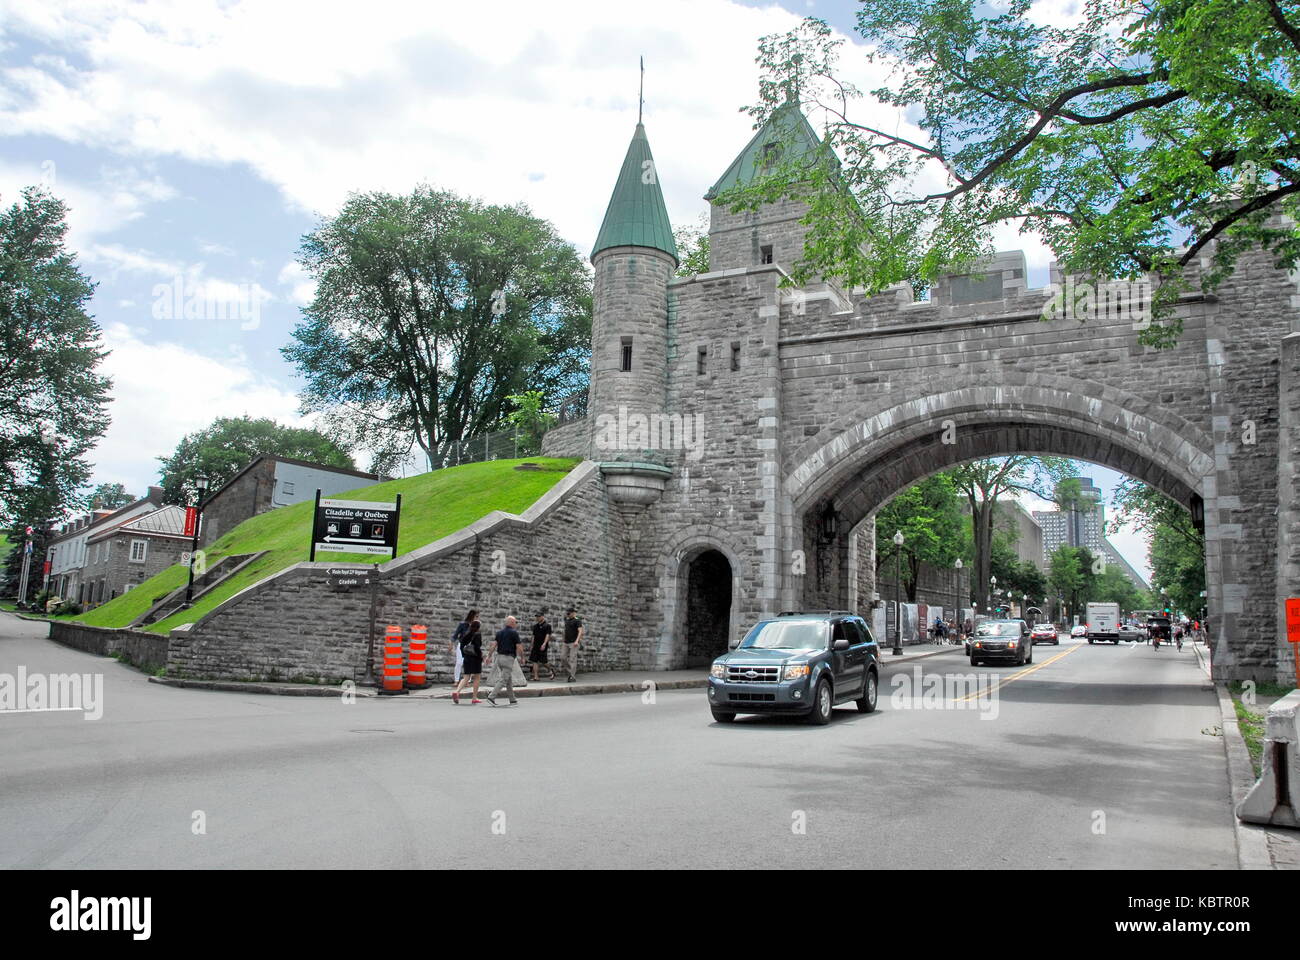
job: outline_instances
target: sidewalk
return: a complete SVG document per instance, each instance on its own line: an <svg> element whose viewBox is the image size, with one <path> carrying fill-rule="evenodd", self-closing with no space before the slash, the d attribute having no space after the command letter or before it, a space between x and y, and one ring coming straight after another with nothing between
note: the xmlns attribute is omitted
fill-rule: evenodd
<svg viewBox="0 0 1300 960"><path fill-rule="evenodd" d="M528 681L526 686L516 688L517 697L569 696L640 692L650 689L665 690L705 688L709 674L703 667L689 670L665 671L616 671L581 673L574 684L561 679ZM291 696L337 697L346 692L341 684L323 685L284 682L199 680L149 676L149 682L172 687L216 691ZM893 656L886 647L881 650L881 666L915 661L961 648L950 646L937 647L928 644L905 645L903 655ZM451 700L452 683L435 680L429 687L397 695L405 699ZM376 687L357 684L351 691L358 698L381 697ZM480 697L491 691L485 675L480 687ZM468 684L462 692L462 700L472 695Z"/></svg>
<svg viewBox="0 0 1300 960"><path fill-rule="evenodd" d="M1235 810L1257 780L1240 727L1232 697L1225 684L1214 684L1221 712L1221 727L1227 760L1231 810L1237 841L1239 868L1244 869L1267 869L1300 870L1300 832L1243 822L1237 819ZM1193 648L1200 666L1209 677L1208 651L1198 643ZM1260 703L1258 710L1265 713L1269 703Z"/></svg>

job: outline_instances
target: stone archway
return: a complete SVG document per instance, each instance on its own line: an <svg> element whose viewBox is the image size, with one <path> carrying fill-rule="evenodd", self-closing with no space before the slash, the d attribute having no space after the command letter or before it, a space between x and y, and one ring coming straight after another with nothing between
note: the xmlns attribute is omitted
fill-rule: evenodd
<svg viewBox="0 0 1300 960"><path fill-rule="evenodd" d="M685 601L683 609L683 642L685 649L685 664L687 668L706 667L718 656L727 651L730 631L733 575L730 564L722 553L715 549L701 551L686 563L687 569L683 578L685 582Z"/></svg>
<svg viewBox="0 0 1300 960"><path fill-rule="evenodd" d="M1218 499L1234 494L1216 468L1213 440L1195 426L1166 410L1142 411L1142 405L1112 388L1098 389L1098 397L1070 391L1053 382L968 387L895 403L864 405L797 449L787 461L788 527L790 549L808 553L808 577L788 576L782 586L783 606L852 606L851 532L894 494L927 475L967 460L1013 454L1059 455L1096 463L1143 480L1186 506L1205 527L1206 572L1210 611L1220 613L1214 626L1216 665L1229 665L1235 615L1225 600L1241 589L1232 546L1218 521Z"/></svg>
<svg viewBox="0 0 1300 960"><path fill-rule="evenodd" d="M656 669L682 669L704 666L719 654L726 651L747 625L741 622L740 585L744 573L739 554L723 530L706 525L687 529L665 545L659 561L659 586L655 593L662 603L663 627L655 656Z"/></svg>

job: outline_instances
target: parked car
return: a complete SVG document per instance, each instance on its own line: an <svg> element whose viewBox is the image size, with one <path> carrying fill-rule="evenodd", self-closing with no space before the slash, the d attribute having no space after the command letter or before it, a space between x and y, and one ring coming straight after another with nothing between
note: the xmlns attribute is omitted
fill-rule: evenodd
<svg viewBox="0 0 1300 960"><path fill-rule="evenodd" d="M1072 627L1070 634L1072 638L1085 638L1087 635L1087 624L1080 624Z"/></svg>
<svg viewBox="0 0 1300 960"><path fill-rule="evenodd" d="M834 704L853 701L861 712L872 713L877 707L879 675L879 647L864 620L847 612L788 613L757 623L733 650L712 662L708 684L708 699L715 722L731 723L738 714L803 714L811 724L828 724Z"/></svg>
<svg viewBox="0 0 1300 960"><path fill-rule="evenodd" d="M1055 625L1051 623L1041 623L1034 626L1031 632L1031 638L1034 643L1050 643L1055 645L1059 645L1059 634Z"/></svg>
<svg viewBox="0 0 1300 960"><path fill-rule="evenodd" d="M1145 639L1143 632L1139 627L1137 623L1132 621L1120 624L1119 633L1119 641L1139 642Z"/></svg>
<svg viewBox="0 0 1300 960"><path fill-rule="evenodd" d="M980 665L986 661L1007 660L1020 664L1032 663L1032 651L1033 645L1028 624L1020 619L988 620L978 625L971 645L970 662L972 666Z"/></svg>

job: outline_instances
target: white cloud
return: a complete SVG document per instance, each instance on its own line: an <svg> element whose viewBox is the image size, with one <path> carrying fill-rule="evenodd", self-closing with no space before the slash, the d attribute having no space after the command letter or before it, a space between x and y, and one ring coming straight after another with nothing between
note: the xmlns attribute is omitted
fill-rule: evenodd
<svg viewBox="0 0 1300 960"><path fill-rule="evenodd" d="M750 135L750 120L736 111L756 96L756 39L795 26L798 17L775 6L759 10L720 0L661 0L651 7L584 0L549 5L543 17L533 2L449 5L373 0L361 16L352 3L96 4L52 12L24 5L12 8L10 30L47 39L85 67L22 65L0 70L0 126L13 135L48 136L133 156L178 157L205 164L245 164L280 189L291 204L309 211L335 211L350 189L407 190L421 180L496 202L525 201L582 248L592 243L635 121L639 55L646 56L647 125L675 221L688 220L704 207L701 197Z"/></svg>
<svg viewBox="0 0 1300 960"><path fill-rule="evenodd" d="M98 238L144 216L149 206L174 199L177 191L151 171L134 166L106 166L101 168L94 179L88 182L65 176L52 158L35 163L0 163L0 196L7 205L16 201L21 190L32 185L42 186L68 205L68 248L84 253L95 246Z"/></svg>
<svg viewBox="0 0 1300 960"><path fill-rule="evenodd" d="M316 289L316 283L302 266L295 261L290 261L281 268L277 278L277 282L290 288L289 299L300 306L308 306L314 298Z"/></svg>
<svg viewBox="0 0 1300 960"><path fill-rule="evenodd" d="M111 351L100 370L113 378L112 425L92 455L96 465L94 482L120 482L135 493L157 481L158 456L171 453L183 435L209 425L215 418L239 416L268 417L286 425L311 425L297 414L298 398L279 384L251 371L245 357L237 353L226 359L204 356L176 343L146 342L141 331L119 323L106 327L104 341Z"/></svg>

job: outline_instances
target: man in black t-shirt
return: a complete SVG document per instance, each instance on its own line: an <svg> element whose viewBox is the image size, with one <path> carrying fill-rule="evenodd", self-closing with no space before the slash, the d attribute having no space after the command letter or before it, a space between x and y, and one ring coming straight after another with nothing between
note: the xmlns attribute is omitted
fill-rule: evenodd
<svg viewBox="0 0 1300 960"><path fill-rule="evenodd" d="M566 612L566 618L564 622L564 641L562 649L563 657L562 661L566 671L568 682L575 682L576 678L579 647L584 634L583 622L576 617L576 608L570 607Z"/></svg>
<svg viewBox="0 0 1300 960"><path fill-rule="evenodd" d="M536 682L539 678L539 667L544 665L548 668L550 680L556 680L556 673L549 663L548 651L553 631L551 626L545 617L545 611L540 611L536 616L536 621L533 627L533 639L529 655L529 661L532 671L532 680Z"/></svg>
<svg viewBox="0 0 1300 960"><path fill-rule="evenodd" d="M511 706L517 703L514 687L513 673L522 641L516 629L516 617L509 616L503 629L497 632L490 648L489 655L494 655L496 667L499 671L499 677L496 684L486 698L491 705L496 707L496 696L505 688L509 698Z"/></svg>

